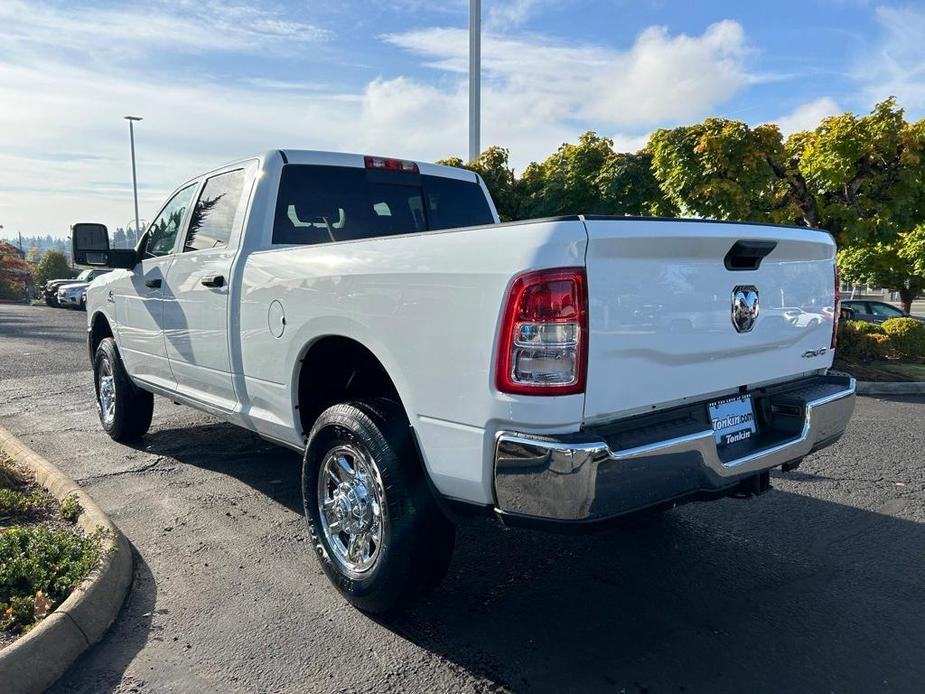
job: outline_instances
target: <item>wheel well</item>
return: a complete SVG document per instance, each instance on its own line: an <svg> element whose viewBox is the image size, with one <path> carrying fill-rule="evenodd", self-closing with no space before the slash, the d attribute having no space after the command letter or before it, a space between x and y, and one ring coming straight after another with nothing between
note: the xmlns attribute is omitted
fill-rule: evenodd
<svg viewBox="0 0 925 694"><path fill-rule="evenodd" d="M356 398L367 397L387 397L401 404L397 389L383 366L373 353L360 343L352 339L340 336L329 336L316 341L305 354L300 368L298 382L298 411L303 433L307 435L319 415L330 406Z"/></svg>
<svg viewBox="0 0 925 694"><path fill-rule="evenodd" d="M114 337L108 321L103 314L97 313L94 317L91 326L89 345L91 362L93 361L97 348L102 340L108 337Z"/></svg>

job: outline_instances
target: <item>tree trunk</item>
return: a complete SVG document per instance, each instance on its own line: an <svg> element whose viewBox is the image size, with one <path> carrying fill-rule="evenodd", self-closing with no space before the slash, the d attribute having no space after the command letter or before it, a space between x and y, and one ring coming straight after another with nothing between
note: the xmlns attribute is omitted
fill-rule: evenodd
<svg viewBox="0 0 925 694"><path fill-rule="evenodd" d="M910 288L901 288L899 291L903 311L908 314L911 314L912 304L916 293Z"/></svg>

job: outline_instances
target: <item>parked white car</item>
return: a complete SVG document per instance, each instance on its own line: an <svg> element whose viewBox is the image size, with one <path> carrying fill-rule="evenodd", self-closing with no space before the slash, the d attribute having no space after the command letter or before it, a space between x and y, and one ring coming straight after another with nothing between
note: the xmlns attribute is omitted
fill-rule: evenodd
<svg viewBox="0 0 925 694"><path fill-rule="evenodd" d="M391 611L440 581L454 545L454 519L482 512L512 524L583 527L688 501L765 491L772 467L787 469L842 435L854 406L854 380L831 373L835 328L835 246L830 234L805 229L703 221L573 216L501 225L482 180L471 172L424 163L357 155L285 150L245 159L188 180L169 197L135 250L110 249L103 225L81 224L73 227L74 257L81 264L119 268L87 288L89 340L102 427L119 442L142 436L150 426L154 393L203 410L304 454L302 493L315 550L328 577L353 604L371 612ZM789 301L832 308L821 324L768 319L785 290ZM703 315L680 334L658 314L670 315L675 305Z"/></svg>
<svg viewBox="0 0 925 694"><path fill-rule="evenodd" d="M56 299L59 306L64 307L81 309L85 309L85 295L86 289L89 285L88 281L61 285L57 289Z"/></svg>

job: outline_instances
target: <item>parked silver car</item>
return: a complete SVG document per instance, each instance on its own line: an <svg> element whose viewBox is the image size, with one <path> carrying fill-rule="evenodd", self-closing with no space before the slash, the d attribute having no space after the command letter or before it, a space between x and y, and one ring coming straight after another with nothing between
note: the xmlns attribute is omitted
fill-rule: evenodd
<svg viewBox="0 0 925 694"><path fill-rule="evenodd" d="M61 285L57 288L56 299L58 305L62 307L75 308L82 310L86 310L86 289L95 278L107 273L98 273L87 281L74 282Z"/></svg>

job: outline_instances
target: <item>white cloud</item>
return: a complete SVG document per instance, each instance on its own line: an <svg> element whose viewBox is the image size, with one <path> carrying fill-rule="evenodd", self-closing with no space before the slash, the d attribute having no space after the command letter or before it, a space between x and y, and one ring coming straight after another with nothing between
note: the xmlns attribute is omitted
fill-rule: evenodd
<svg viewBox="0 0 925 694"><path fill-rule="evenodd" d="M597 98L590 103L590 115L617 123L634 125L697 119L709 113L752 81L745 67L746 49L745 32L737 22L727 20L709 26L701 37L691 37L686 35L670 36L664 27L652 27L642 33L631 50L615 59L607 72L595 79Z"/></svg>
<svg viewBox="0 0 925 694"><path fill-rule="evenodd" d="M734 21L722 21L709 26L702 36L670 35L665 27L652 27L643 31L629 50L621 51L595 46L574 47L534 36L523 38L487 33L483 38L483 69L487 82L503 92L506 99L518 99L526 109L541 109L558 117L592 120L602 125L649 126L702 117L755 79L745 70L747 47L743 28ZM386 41L421 55L430 67L451 73L465 74L467 70L468 35L464 29L432 28L384 36Z"/></svg>
<svg viewBox="0 0 925 694"><path fill-rule="evenodd" d="M501 30L522 24L528 20L543 0L501 0L492 6L488 13L487 19L484 23L487 28Z"/></svg>
<svg viewBox="0 0 925 694"><path fill-rule="evenodd" d="M639 135L629 135L621 133L617 133L610 136L614 143L614 148L617 152L634 153L644 148L647 144L650 137L651 133L647 133Z"/></svg>
<svg viewBox="0 0 925 694"><path fill-rule="evenodd" d="M919 114L925 112L925 21L925 7L877 7L875 16L883 29L882 40L873 52L862 57L855 71L855 76L862 83L865 94L871 102L880 101L890 96L896 96L901 105Z"/></svg>
<svg viewBox="0 0 925 694"><path fill-rule="evenodd" d="M124 7L113 9L75 4L69 7L17 0L4 0L0 5L0 33L5 53L30 57L39 46L58 52L71 51L82 61L102 61L142 56L153 50L200 54L209 52L244 53L290 50L330 38L330 32L310 24L289 19L284 15L269 10L217 0L178 0L156 3L142 8Z"/></svg>
<svg viewBox="0 0 925 694"><path fill-rule="evenodd" d="M780 116L774 121L780 128L781 132L785 135L806 130L814 130L824 118L845 112L835 100L826 96L800 105L788 114Z"/></svg>
<svg viewBox="0 0 925 694"><path fill-rule="evenodd" d="M383 75L355 88L337 87L337 74L324 75L322 82L248 72L235 80L212 80L191 70L165 77L158 57L166 50L223 57L259 53L264 45L311 50L328 36L327 31L267 10L208 0L157 1L143 10L82 9L0 0L0 134L0 219L5 232L66 234L69 223L87 219L122 226L132 217L131 180L125 113L145 116L136 131L142 215L151 215L167 193L185 178L236 157L274 147L325 149L376 153L430 160L465 152L467 35L465 29L429 29L385 37L386 41L417 56L440 73L429 82L407 76ZM619 150L636 151L646 139L632 133L703 117L748 82L745 34L736 22L719 22L699 36L671 35L663 28L647 29L628 50L562 44L542 36L487 33L484 40L483 143L508 146L518 171L590 128L628 133L614 136ZM515 20L528 19L532 4L514 1L499 7Z"/></svg>

